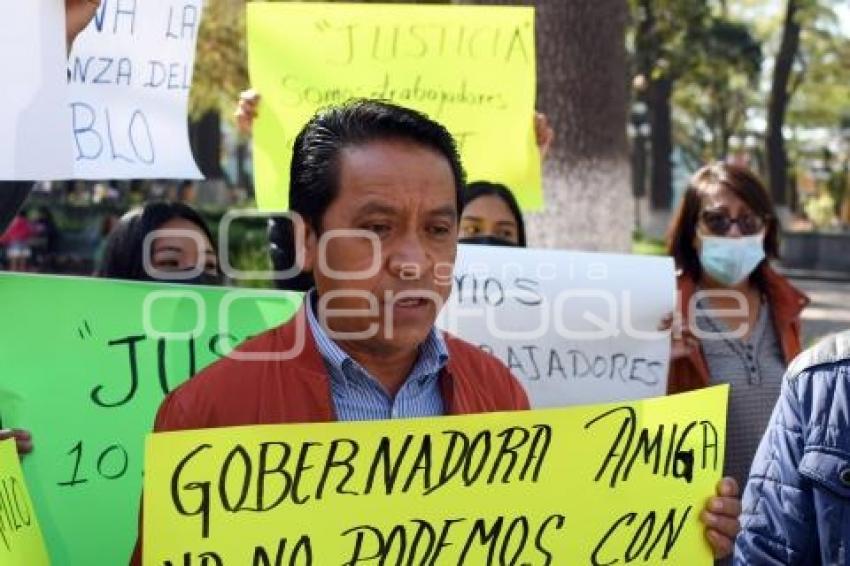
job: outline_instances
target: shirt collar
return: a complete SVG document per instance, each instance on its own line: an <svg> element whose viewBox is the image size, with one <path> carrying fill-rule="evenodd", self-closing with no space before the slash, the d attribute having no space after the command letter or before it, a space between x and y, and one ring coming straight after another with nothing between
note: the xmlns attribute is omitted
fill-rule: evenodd
<svg viewBox="0 0 850 566"><path fill-rule="evenodd" d="M368 372L347 354L327 333L316 316L316 308L318 296L314 287L305 295L305 306L309 325L319 352L326 364L335 371L331 371L331 378L349 379L351 368L355 368L364 375L371 377ZM419 346L419 355L406 380L415 379L423 383L430 378L435 378L445 366L449 357L447 346L441 332L432 326L427 337Z"/></svg>

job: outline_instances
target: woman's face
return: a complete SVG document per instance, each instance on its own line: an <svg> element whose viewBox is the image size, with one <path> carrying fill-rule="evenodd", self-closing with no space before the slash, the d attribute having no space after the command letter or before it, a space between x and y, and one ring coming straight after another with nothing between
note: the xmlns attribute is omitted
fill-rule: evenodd
<svg viewBox="0 0 850 566"><path fill-rule="evenodd" d="M700 249L701 236L714 236L736 238L764 233L766 225L766 220L763 216L756 213L742 200L723 184L707 190L703 195L694 244L696 248Z"/></svg>
<svg viewBox="0 0 850 566"><path fill-rule="evenodd" d="M198 265L202 265L204 275L218 276L218 267L216 254L209 239L200 227L188 220L181 218L174 218L161 225L151 243L151 263L154 269L160 272L172 272L194 270Z"/></svg>
<svg viewBox="0 0 850 566"><path fill-rule="evenodd" d="M467 204L462 211L460 227L460 238L492 236L511 242L515 245L519 245L519 231L517 221L507 204L499 197L492 195L486 195L477 198Z"/></svg>

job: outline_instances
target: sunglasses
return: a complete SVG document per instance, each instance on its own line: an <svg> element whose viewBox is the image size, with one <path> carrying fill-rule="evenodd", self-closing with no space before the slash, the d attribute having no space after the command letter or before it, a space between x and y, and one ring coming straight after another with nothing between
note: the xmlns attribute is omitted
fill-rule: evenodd
<svg viewBox="0 0 850 566"><path fill-rule="evenodd" d="M709 233L716 236L725 236L730 231L733 224L737 224L741 234L745 236L751 236L759 233L765 228L766 222L765 217L759 215L748 213L743 214L736 218L731 218L725 213L717 211L705 210L700 213L700 220Z"/></svg>

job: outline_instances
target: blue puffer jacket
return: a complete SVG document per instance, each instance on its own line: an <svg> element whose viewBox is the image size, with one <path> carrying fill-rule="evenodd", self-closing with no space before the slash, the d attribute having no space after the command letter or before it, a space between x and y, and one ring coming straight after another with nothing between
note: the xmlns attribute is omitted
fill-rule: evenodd
<svg viewBox="0 0 850 566"><path fill-rule="evenodd" d="M742 530L736 542L734 565L835 565L850 566L850 331L829 338L797 357L788 369L785 382L770 423L755 457L743 499Z"/></svg>

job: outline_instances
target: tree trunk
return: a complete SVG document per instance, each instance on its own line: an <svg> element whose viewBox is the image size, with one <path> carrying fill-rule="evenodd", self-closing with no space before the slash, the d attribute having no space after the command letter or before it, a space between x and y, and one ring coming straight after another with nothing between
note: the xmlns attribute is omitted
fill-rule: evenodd
<svg viewBox="0 0 850 566"><path fill-rule="evenodd" d="M631 172L626 135L628 96L625 39L628 5L622 0L566 1L561 0L535 0L536 14L538 88L538 109L546 114L556 133L555 141L544 166L544 186L545 208L542 212L526 214L527 231L531 246L627 252L631 249L634 203L631 193ZM470 0L462 3L479 4L527 4L500 0Z"/></svg>
<svg viewBox="0 0 850 566"><path fill-rule="evenodd" d="M646 88L641 97L647 105L649 123L651 128L650 135L652 163L649 202L652 210L670 210L672 201L672 166L671 162L672 148L672 105L671 101L673 82L668 72L659 77L655 76L656 64L660 56L662 45L658 34L654 0L641 0L635 40L637 64L637 71L646 81Z"/></svg>
<svg viewBox="0 0 850 566"><path fill-rule="evenodd" d="M672 82L668 77L650 81L647 98L648 102L651 131L652 165L651 169L650 202L652 210L670 210L672 202L672 165L671 161L672 149L672 127L671 108Z"/></svg>
<svg viewBox="0 0 850 566"><path fill-rule="evenodd" d="M780 48L776 58L768 107L768 120L766 136L766 157L770 190L776 205L787 205L788 163L783 134L783 129L786 111L790 100L788 85L794 61L799 47L801 28L797 18L799 6L799 0L788 0L786 14Z"/></svg>

